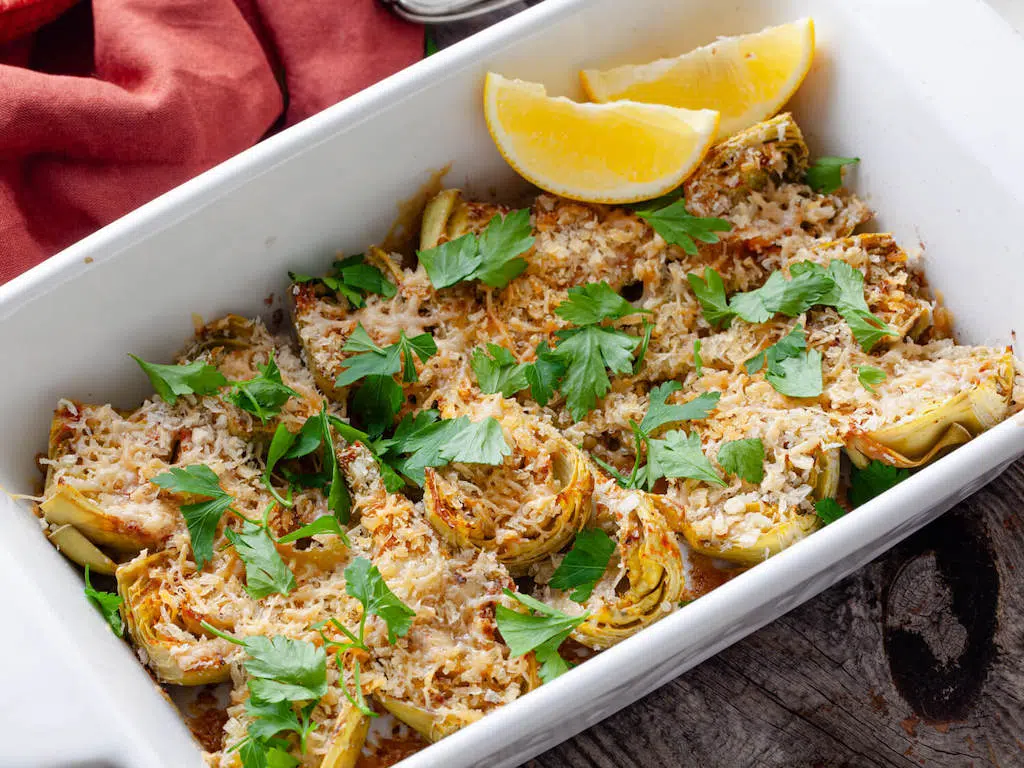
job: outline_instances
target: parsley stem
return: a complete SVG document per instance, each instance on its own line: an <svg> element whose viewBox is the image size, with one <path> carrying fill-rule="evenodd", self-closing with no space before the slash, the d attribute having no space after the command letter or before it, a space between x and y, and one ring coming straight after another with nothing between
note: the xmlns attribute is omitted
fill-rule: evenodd
<svg viewBox="0 0 1024 768"><path fill-rule="evenodd" d="M269 492L280 505L290 508L294 505L292 499L292 490L290 486L288 487L287 498L283 498L273 486L268 475L264 475L263 480L265 486Z"/></svg>
<svg viewBox="0 0 1024 768"><path fill-rule="evenodd" d="M380 716L368 706L361 690L360 671L360 665L358 660L354 661L353 670L355 692L355 696L349 692L348 686L344 678L344 670L340 651L337 656L337 661L339 669L339 680L342 691L348 701L358 710L363 714L369 717L376 717Z"/></svg>
<svg viewBox="0 0 1024 768"><path fill-rule="evenodd" d="M259 521L251 519L241 513L233 507L228 507L226 511L230 512L246 522L258 527L263 527Z"/></svg>
<svg viewBox="0 0 1024 768"><path fill-rule="evenodd" d="M230 634L224 632L211 625L207 621L203 620L201 623L202 628L220 638L228 641L234 644L242 646L246 645L245 640L236 637Z"/></svg>

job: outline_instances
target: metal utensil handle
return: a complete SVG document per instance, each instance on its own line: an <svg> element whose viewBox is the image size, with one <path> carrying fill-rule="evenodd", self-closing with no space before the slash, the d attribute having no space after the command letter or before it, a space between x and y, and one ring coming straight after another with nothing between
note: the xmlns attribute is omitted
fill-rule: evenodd
<svg viewBox="0 0 1024 768"><path fill-rule="evenodd" d="M437 24L463 20L485 14L515 4L521 0L455 0L449 4L449 9L436 12L427 12L424 8L417 9L405 7L416 2L409 3L398 0L380 0L381 4L387 7L397 15L409 21L426 24Z"/></svg>

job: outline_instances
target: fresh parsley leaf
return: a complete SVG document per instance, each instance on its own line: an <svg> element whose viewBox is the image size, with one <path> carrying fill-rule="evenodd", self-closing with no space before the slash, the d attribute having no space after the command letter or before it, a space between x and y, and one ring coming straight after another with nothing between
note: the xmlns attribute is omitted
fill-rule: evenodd
<svg viewBox="0 0 1024 768"><path fill-rule="evenodd" d="M253 599L260 599L274 593L288 595L296 586L296 581L293 573L283 561L266 529L248 522L243 522L243 527L240 533L230 529L225 530L225 535L234 547L238 555L246 567L246 591Z"/></svg>
<svg viewBox="0 0 1024 768"><path fill-rule="evenodd" d="M181 505L180 509L187 526L197 569L201 570L213 555L213 545L217 527L224 512L232 505L233 497L221 488L217 475L206 465L198 464L185 467L171 467L169 471L153 477L150 482L171 492L210 497L208 501Z"/></svg>
<svg viewBox="0 0 1024 768"><path fill-rule="evenodd" d="M344 571L346 593L360 601L364 609L363 622L367 615L375 615L386 621L389 643L394 644L397 638L407 635L415 617L415 611L401 601L387 586L378 568L365 558L357 557ZM362 637L362 621L360 627L360 637Z"/></svg>
<svg viewBox="0 0 1024 768"><path fill-rule="evenodd" d="M438 289L449 287L469 278L482 264L482 259L477 238L473 233L468 233L452 240L447 241L432 248L418 251L417 255L433 286Z"/></svg>
<svg viewBox="0 0 1024 768"><path fill-rule="evenodd" d="M286 451L282 458L287 459L299 458L309 455L321 446L323 430L321 414L308 417L297 434L295 440Z"/></svg>
<svg viewBox="0 0 1024 768"><path fill-rule="evenodd" d="M883 382L887 377L886 372L879 368L866 365L857 366L858 381L865 389L873 394L876 394L875 386Z"/></svg>
<svg viewBox="0 0 1024 768"><path fill-rule="evenodd" d="M203 395L216 394L221 387L227 384L227 380L217 368L202 361L196 361L183 365L165 365L146 362L134 355L130 355L147 375L156 393L166 402L172 405L176 403L178 396L192 394Z"/></svg>
<svg viewBox="0 0 1024 768"><path fill-rule="evenodd" d="M494 216L480 236L469 233L435 247L416 252L435 288L444 288L466 280L478 279L492 287L502 287L526 269L527 263L520 256L532 247L534 240L531 227L529 210L521 209L503 216L499 214Z"/></svg>
<svg viewBox="0 0 1024 768"><path fill-rule="evenodd" d="M323 402L320 416L321 436L324 472L330 476L330 482L327 503L328 509L343 523L348 523L350 518L352 504L350 495L342 477L338 463L331 429L332 423L326 411L326 402Z"/></svg>
<svg viewBox="0 0 1024 768"><path fill-rule="evenodd" d="M684 198L680 198L662 207L660 199L639 207L634 207L636 214L648 222L651 226L667 243L680 246L688 255L697 255L698 251L695 240L706 243L719 243L718 232L726 232L732 230L732 224L726 220L718 218L693 216L686 210Z"/></svg>
<svg viewBox="0 0 1024 768"><path fill-rule="evenodd" d="M730 308L742 319L751 323L763 323L768 321L778 312L792 317L804 313L811 307L817 304L833 290L834 282L824 270L814 265L818 268L801 271L793 270L791 279L787 280L781 271L773 272L763 286L753 291L735 294L729 301Z"/></svg>
<svg viewBox="0 0 1024 768"><path fill-rule="evenodd" d="M370 375L363 380L352 401L354 412L358 414L369 435L373 437L379 437L391 426L403 403L403 393L401 385L391 376L383 375Z"/></svg>
<svg viewBox="0 0 1024 768"><path fill-rule="evenodd" d="M635 313L649 313L650 311L636 308L611 288L606 281L568 288L568 298L556 307L555 312L559 317L578 326L583 326L596 324L606 319L618 319Z"/></svg>
<svg viewBox="0 0 1024 768"><path fill-rule="evenodd" d="M512 452L506 441L501 425L494 417L488 417L475 422L469 420L465 415L449 422L453 438L453 444L444 450L443 454L450 462L471 463L491 465L500 465L505 457Z"/></svg>
<svg viewBox="0 0 1024 768"><path fill-rule="evenodd" d="M360 323L342 347L343 351L359 352L344 360L344 368L337 378L336 386L341 387L349 385L367 376L375 375L390 376L402 371L404 382L414 382L418 380L413 357L418 357L424 364L437 350L436 344L430 334L422 334L409 338L401 331L399 341L382 349L372 341Z"/></svg>
<svg viewBox="0 0 1024 768"><path fill-rule="evenodd" d="M559 388L566 399L566 404L574 419L581 420L609 390L611 385L606 369L618 374L630 373L632 369L632 354L639 342L638 338L618 330L595 325L589 325L582 328L558 332L560 340L552 354L566 366L566 372Z"/></svg>
<svg viewBox="0 0 1024 768"><path fill-rule="evenodd" d="M766 379L776 391L788 396L798 398L815 397L821 394L823 390L821 367L822 359L820 352L811 348L797 356L781 358L774 366L770 360Z"/></svg>
<svg viewBox="0 0 1024 768"><path fill-rule="evenodd" d="M645 320L643 324L643 333L640 346L633 365L633 374L638 375L643 365L652 336L655 324Z"/></svg>
<svg viewBox="0 0 1024 768"><path fill-rule="evenodd" d="M743 364L748 375L753 375L763 369L766 361L766 350L762 350Z"/></svg>
<svg viewBox="0 0 1024 768"><path fill-rule="evenodd" d="M871 313L864 297L864 277L862 273L847 263L840 260L832 260L828 268L828 275L832 278L835 288L831 303L850 327L855 339L864 351L869 351L881 338L898 336L897 332Z"/></svg>
<svg viewBox="0 0 1024 768"><path fill-rule="evenodd" d="M565 556L549 581L549 587L562 590L574 589L569 598L578 603L584 603L590 596L596 584L604 574L615 548L615 542L600 528L580 530L576 535L572 549Z"/></svg>
<svg viewBox="0 0 1024 768"><path fill-rule="evenodd" d="M245 711L252 719L247 731L250 738L257 742L267 742L283 732L294 732L300 736L303 752L305 748L305 740L308 734L316 726L311 720L312 712L318 702L312 701L303 708L301 721L290 701L281 701L270 703L251 697L245 701Z"/></svg>
<svg viewBox="0 0 1024 768"><path fill-rule="evenodd" d="M718 452L717 461L725 471L737 476L755 485L759 485L763 479L765 454L762 440L758 438L748 438L735 440L724 443Z"/></svg>
<svg viewBox="0 0 1024 768"><path fill-rule="evenodd" d="M327 692L326 665L326 654L324 649L306 641L280 636L267 637L255 635L243 638L239 638L222 631L204 621L201 626L208 632L244 648L250 657L243 664L251 678L248 683L252 697L268 704L285 701L302 701L317 700Z"/></svg>
<svg viewBox="0 0 1024 768"><path fill-rule="evenodd" d="M703 280L698 274L691 273L687 275L688 282L701 305L704 317L713 328L728 328L736 312L730 307L726 296L724 284L721 277L717 271L710 267L705 267Z"/></svg>
<svg viewBox="0 0 1024 768"><path fill-rule="evenodd" d="M293 272L289 272L290 279L295 283L319 282L332 291L342 295L354 309L365 306L365 297L369 294L377 294L389 298L396 294L397 288L378 267L365 263L362 253L333 263L333 270L330 275L320 278Z"/></svg>
<svg viewBox="0 0 1024 768"><path fill-rule="evenodd" d="M676 381L668 381L654 388L650 393L648 410L639 428L648 436L663 425L685 421L703 419L716 407L721 394L717 392L703 393L696 398L680 405L670 405L665 402L669 395L682 389L682 385Z"/></svg>
<svg viewBox="0 0 1024 768"><path fill-rule="evenodd" d="M223 396L225 400L234 404L243 410L254 415L264 424L270 418L279 414L283 405L293 396L299 397L299 394L284 384L272 351L265 366L257 364L259 375L249 380L234 382L233 388Z"/></svg>
<svg viewBox="0 0 1024 768"><path fill-rule="evenodd" d="M695 373L698 378L702 377L703 367L703 362L701 352L702 343L700 339L696 339L694 342L693 349Z"/></svg>
<svg viewBox="0 0 1024 768"><path fill-rule="evenodd" d="M292 448L299 433L291 433L287 428L284 423L279 423L275 431L268 449L268 456L266 462L264 474L264 479L268 480L278 462L287 455Z"/></svg>
<svg viewBox="0 0 1024 768"><path fill-rule="evenodd" d="M525 366L524 374L529 385L531 396L539 405L544 406L551 400L558 385L566 370L565 363L555 355L545 342L541 342L536 349L536 361Z"/></svg>
<svg viewBox="0 0 1024 768"><path fill-rule="evenodd" d="M570 666L559 653L559 647L572 632L570 628L534 649L535 656L540 665L539 675L543 683L547 683L569 671Z"/></svg>
<svg viewBox="0 0 1024 768"><path fill-rule="evenodd" d="M822 372L821 368L822 358L819 351L807 348L805 332L802 326L796 325L789 334L767 350L765 354L768 366L766 379L776 391L791 397L816 397L823 392ZM748 371L752 368L748 360Z"/></svg>
<svg viewBox="0 0 1024 768"><path fill-rule="evenodd" d="M832 498L827 497L815 502L815 510L818 517L824 525L834 522L847 513L836 500Z"/></svg>
<svg viewBox="0 0 1024 768"><path fill-rule="evenodd" d="M296 768L301 762L289 753L287 742L281 739L274 739L268 742L247 738L237 745L242 768Z"/></svg>
<svg viewBox="0 0 1024 768"><path fill-rule="evenodd" d="M338 535L348 545L348 539L337 518L333 515L324 515L310 523L280 537L277 541L282 544L291 543L298 540L311 537L315 535L328 533Z"/></svg>
<svg viewBox="0 0 1024 768"><path fill-rule="evenodd" d="M489 394L501 393L503 397L511 397L520 391L529 387L524 364L520 364L508 349L492 343L487 343L487 350L477 348L473 350L470 364L482 392Z"/></svg>
<svg viewBox="0 0 1024 768"><path fill-rule="evenodd" d="M115 635L122 638L124 634L124 624L119 610L124 600L118 594L95 589L91 586L90 573L90 567L86 563L85 570L85 582L84 593L89 602L93 604L101 613Z"/></svg>
<svg viewBox="0 0 1024 768"><path fill-rule="evenodd" d="M569 633L589 617L589 611L574 617L563 613L527 595L505 589L503 593L516 600L529 609L526 613L520 612L498 604L495 609L495 621L512 657L520 656L543 647L542 654L547 662L552 665L551 673L558 672L560 666L551 656Z"/></svg>
<svg viewBox="0 0 1024 768"><path fill-rule="evenodd" d="M848 165L859 163L859 158L822 156L816 159L808 169L806 175L806 182L814 191L824 194L830 194L838 190L842 185L842 167Z"/></svg>
<svg viewBox="0 0 1024 768"><path fill-rule="evenodd" d="M894 467L877 460L873 460L863 469L853 468L851 475L851 485L849 495L850 501L854 507L860 506L911 476L909 470Z"/></svg>
<svg viewBox="0 0 1024 768"><path fill-rule="evenodd" d="M492 416L473 423L465 416L449 420L436 421L428 417L417 423L407 415L391 440L386 441L386 457L401 454L409 454L407 458L391 461L399 471L418 485L423 486L425 468L442 466L452 462L487 464L496 465L511 451L506 442L500 424Z"/></svg>
<svg viewBox="0 0 1024 768"><path fill-rule="evenodd" d="M534 245L529 209L519 209L504 216L498 215L493 216L479 239L479 247L482 257L482 263L472 276L492 287L503 287L527 268L527 261L519 256L527 251Z"/></svg>
<svg viewBox="0 0 1024 768"><path fill-rule="evenodd" d="M648 490L652 490L655 483L661 477L695 479L721 486L726 485L703 452L699 436L694 432L673 431L666 434L663 439L646 439L648 451L647 464L640 474Z"/></svg>

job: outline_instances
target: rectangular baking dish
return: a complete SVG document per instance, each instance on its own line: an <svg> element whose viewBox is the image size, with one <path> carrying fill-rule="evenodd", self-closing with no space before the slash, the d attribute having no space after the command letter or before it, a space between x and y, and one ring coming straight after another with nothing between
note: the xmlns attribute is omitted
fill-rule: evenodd
<svg viewBox="0 0 1024 768"><path fill-rule="evenodd" d="M129 406L148 394L128 351L153 360L168 359L192 330L191 312L212 318L226 312L272 315L281 308L287 269L320 270L338 249L353 253L382 238L407 197L448 163L447 185L465 187L476 197L513 193L521 186L493 148L481 116L481 84L486 70L546 83L552 94L578 95L576 72L580 67L642 61L805 15L816 18L819 50L811 74L791 106L815 153L860 156L851 184L880 212L875 228L894 232L905 246L926 245L928 275L955 313L961 341L1007 345L1024 316L1018 295L1019 239L1012 232L1024 218L1024 142L1019 141L1022 105L1006 96L1004 77L1024 70L1024 44L981 0L778 0L770 4L755 0L548 0L284 132L161 197L0 288L0 359L4 360L0 408L0 486L11 492L30 492L39 480L33 457L45 448L49 416L59 396ZM992 479L1024 451L1024 430L1016 417L988 432L857 511L556 681L405 761L404 766L512 766L600 720L833 584ZM26 506L0 495L0 572L5 630L0 635L0 678L9 692L0 705L0 766L123 766L179 768L202 764L185 727L142 669L82 597L80 577L44 539Z"/></svg>

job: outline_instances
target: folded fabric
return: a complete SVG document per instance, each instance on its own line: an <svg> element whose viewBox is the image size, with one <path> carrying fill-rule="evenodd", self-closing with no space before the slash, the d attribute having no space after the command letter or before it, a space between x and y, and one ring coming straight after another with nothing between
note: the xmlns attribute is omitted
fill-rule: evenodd
<svg viewBox="0 0 1024 768"><path fill-rule="evenodd" d="M260 140L267 133L303 119L419 59L423 50L423 29L401 21L371 0L96 0L76 6L28 40L19 40L0 48L0 270L0 284L107 223Z"/></svg>

